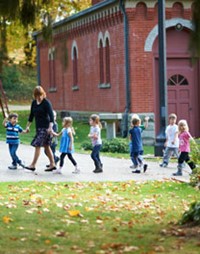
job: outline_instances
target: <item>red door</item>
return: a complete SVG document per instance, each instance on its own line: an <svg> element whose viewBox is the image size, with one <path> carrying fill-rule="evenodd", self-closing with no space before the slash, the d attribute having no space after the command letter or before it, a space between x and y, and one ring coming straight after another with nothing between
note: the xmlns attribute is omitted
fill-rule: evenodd
<svg viewBox="0 0 200 254"><path fill-rule="evenodd" d="M195 72L194 67L191 66L189 59L167 59L167 75L168 97L168 114L173 113L173 112L177 114L178 120L183 119L187 119L191 133L195 136L195 111L196 113L195 103L196 101L194 92L195 90L195 82L194 84Z"/></svg>

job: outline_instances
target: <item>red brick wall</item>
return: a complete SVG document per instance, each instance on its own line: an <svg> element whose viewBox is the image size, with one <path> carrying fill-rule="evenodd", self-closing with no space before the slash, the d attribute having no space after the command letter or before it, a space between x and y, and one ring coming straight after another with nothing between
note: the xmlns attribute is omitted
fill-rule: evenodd
<svg viewBox="0 0 200 254"><path fill-rule="evenodd" d="M53 46L56 48L56 92L49 92L49 87L48 50L44 47L40 47L41 67L41 82L47 91L47 94L53 105L56 110L92 111L105 112L123 112L125 108L125 93L124 70L124 48L123 25L121 17L119 15L118 20L111 25L110 20L105 20L101 23L93 24L84 33L82 28L75 33L73 30L69 35L57 36L54 40ZM108 31L111 39L110 58L111 88L101 89L98 87L99 83L99 59L98 38L99 32L102 32L104 36L106 31ZM78 82L79 90L75 91L72 90L73 80L73 66L71 56L71 52L72 44L75 39L78 49ZM64 68L61 60L62 54L61 50L63 42L63 36L66 38L66 44L68 51L68 66Z"/></svg>
<svg viewBox="0 0 200 254"><path fill-rule="evenodd" d="M59 36L55 37L54 41L54 45L57 50L56 57L56 92L48 92L49 85L48 54L48 50L45 45L40 44L41 82L47 91L47 94L56 110L90 111L107 112L124 112L126 103L125 92L125 72L124 49L124 29L122 19L122 15L118 13L102 20L99 20L88 25ZM154 58L153 53L144 51L145 42L148 35L157 23L157 6L148 9L144 3L138 3L135 9L126 9L129 22L129 44L131 100L131 112L143 113L148 112L155 112L155 97ZM111 44L110 51L110 56L111 88L107 89L102 89L98 88L99 80L99 51L97 47L98 43L98 36L99 32L105 33L107 30L110 35ZM71 58L71 51L73 40L76 41L78 49L78 79L79 91L72 91L73 79L73 66ZM166 19L174 17L190 18L190 10L183 10L182 4L174 4L173 9L166 9ZM68 63L66 68L61 60L63 53L63 49L68 48ZM94 4L99 1L93 1ZM62 46L65 42L65 47Z"/></svg>

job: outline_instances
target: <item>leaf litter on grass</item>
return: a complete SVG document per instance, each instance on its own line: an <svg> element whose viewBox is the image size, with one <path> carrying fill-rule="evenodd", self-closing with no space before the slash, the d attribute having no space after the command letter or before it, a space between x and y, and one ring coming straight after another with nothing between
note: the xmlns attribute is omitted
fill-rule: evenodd
<svg viewBox="0 0 200 254"><path fill-rule="evenodd" d="M168 181L145 183L139 183L132 181L127 182L117 183L114 182L98 183L89 182L85 183L39 183L35 182L4 185L1 192L0 201L2 219L7 235L11 234L8 227L6 225L12 228L12 236L6 239L9 243L10 239L18 249L19 247L18 241L26 243L31 243L36 248L44 249L46 254L47 249L53 253L66 253L66 249L76 253L150 253L165 252L166 248L166 238L170 237L174 238L176 235L166 233L163 240L163 228L169 231L170 223L175 222L179 219L179 215L186 209L191 201L191 197L195 198L200 197L199 193L187 185ZM26 216L20 222L20 216ZM40 223L35 225L35 221L40 221Z"/></svg>

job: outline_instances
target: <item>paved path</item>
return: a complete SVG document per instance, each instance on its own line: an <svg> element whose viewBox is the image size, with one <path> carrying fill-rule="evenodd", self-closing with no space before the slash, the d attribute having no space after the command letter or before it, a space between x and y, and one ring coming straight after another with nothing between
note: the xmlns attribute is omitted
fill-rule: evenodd
<svg viewBox="0 0 200 254"><path fill-rule="evenodd" d="M76 175L77 174L72 174L73 166L69 160L66 157L62 175L56 175L51 172L45 172L46 164L48 164L48 160L42 151L37 165L36 174L32 173L28 173L24 172L24 170L20 168L16 170L9 170L8 167L11 163L11 159L8 150L7 144L0 140L0 182L21 181L27 181L31 180L53 182L62 182L67 181L71 182L86 181L129 181L127 180L143 181L154 180L171 179L172 173L176 171L176 164L170 164L168 168L160 168L158 162L148 162L149 167L146 173L136 174L131 173L130 164L131 166L130 160L126 159L119 159L101 156L104 167L104 172L99 174L94 174L92 171L94 168L93 162L89 155L83 154L79 154L75 153L74 157L78 163L81 169L81 173ZM29 145L25 145L21 144L18 150L18 155L23 161L24 159L26 165L29 165L32 159L34 151L34 148ZM183 172L183 177L175 177L178 179L185 181L189 181L189 175L190 169L186 167Z"/></svg>

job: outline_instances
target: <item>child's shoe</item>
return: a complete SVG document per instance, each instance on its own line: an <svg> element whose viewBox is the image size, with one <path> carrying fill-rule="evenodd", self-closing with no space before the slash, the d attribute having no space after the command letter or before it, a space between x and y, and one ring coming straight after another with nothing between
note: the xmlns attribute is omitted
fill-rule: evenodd
<svg viewBox="0 0 200 254"><path fill-rule="evenodd" d="M182 172L178 171L175 173L173 173L173 176L182 176Z"/></svg>
<svg viewBox="0 0 200 254"><path fill-rule="evenodd" d="M140 167L136 167L134 171L131 172L134 173L140 174L141 172Z"/></svg>
<svg viewBox="0 0 200 254"><path fill-rule="evenodd" d="M61 168L59 168L55 170L54 169L53 174L62 174L61 170L63 169Z"/></svg>
<svg viewBox="0 0 200 254"><path fill-rule="evenodd" d="M143 172L145 173L147 170L148 166L149 165L145 164L143 166Z"/></svg>
<svg viewBox="0 0 200 254"><path fill-rule="evenodd" d="M80 169L76 166L75 165L75 170L71 173L78 174L80 173Z"/></svg>
<svg viewBox="0 0 200 254"><path fill-rule="evenodd" d="M160 166L161 167L162 167L166 168L168 164L164 162L165 163L161 163Z"/></svg>
<svg viewBox="0 0 200 254"><path fill-rule="evenodd" d="M12 170L16 170L17 168L17 166L15 165L10 165L12 166L8 166L8 169Z"/></svg>

